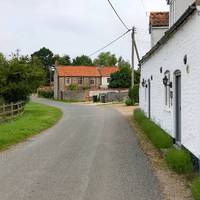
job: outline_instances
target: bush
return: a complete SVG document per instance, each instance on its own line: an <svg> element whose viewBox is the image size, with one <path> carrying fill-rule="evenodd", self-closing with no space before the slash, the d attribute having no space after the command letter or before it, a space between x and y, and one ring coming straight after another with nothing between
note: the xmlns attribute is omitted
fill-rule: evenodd
<svg viewBox="0 0 200 200"><path fill-rule="evenodd" d="M71 91L75 90L78 90L78 85L74 84L70 84L69 86L69 90L73 90Z"/></svg>
<svg viewBox="0 0 200 200"><path fill-rule="evenodd" d="M135 101L133 100L128 97L125 102L126 105L128 106L132 106L136 103L133 102Z"/></svg>
<svg viewBox="0 0 200 200"><path fill-rule="evenodd" d="M168 151L166 155L166 161L169 168L178 173L184 173L191 172L192 170L192 161L189 152L188 152L185 150L179 149L175 149L173 148Z"/></svg>
<svg viewBox="0 0 200 200"><path fill-rule="evenodd" d="M142 111L140 109L136 109L134 112L134 118L135 120L154 145L156 147L159 149L162 149L169 148L173 145L173 141L171 137L162 129L157 125L146 117Z"/></svg>
<svg viewBox="0 0 200 200"><path fill-rule="evenodd" d="M52 99L54 96L54 91L51 89L38 89L38 97L48 98Z"/></svg>
<svg viewBox="0 0 200 200"><path fill-rule="evenodd" d="M90 86L83 86L83 90L89 90L90 88Z"/></svg>
<svg viewBox="0 0 200 200"><path fill-rule="evenodd" d="M196 178L192 183L191 190L192 188L192 194L195 200L200 200L200 177Z"/></svg>
<svg viewBox="0 0 200 200"><path fill-rule="evenodd" d="M139 85L137 84L138 85L134 85L134 87L129 89L128 95L130 99L134 100L135 103L139 103Z"/></svg>

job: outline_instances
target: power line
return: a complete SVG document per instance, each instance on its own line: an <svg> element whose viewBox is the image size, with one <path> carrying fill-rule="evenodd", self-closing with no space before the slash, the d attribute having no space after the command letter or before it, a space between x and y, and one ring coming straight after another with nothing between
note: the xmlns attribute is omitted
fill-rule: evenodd
<svg viewBox="0 0 200 200"><path fill-rule="evenodd" d="M130 30L126 24L124 22L117 12L116 10L110 1L111 0L108 0L108 2L117 16L120 21L127 30Z"/></svg>
<svg viewBox="0 0 200 200"><path fill-rule="evenodd" d="M103 50L117 41L123 37L132 30L130 29L123 34L118 37L117 38L106 45L99 49L90 54L89 57L93 56L94 55Z"/></svg>

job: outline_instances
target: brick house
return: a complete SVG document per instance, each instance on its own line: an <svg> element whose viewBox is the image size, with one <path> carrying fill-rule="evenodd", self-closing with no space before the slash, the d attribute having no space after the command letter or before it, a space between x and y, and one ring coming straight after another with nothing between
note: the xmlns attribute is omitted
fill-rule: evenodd
<svg viewBox="0 0 200 200"><path fill-rule="evenodd" d="M67 90L71 84L76 85L77 85L79 89L83 89L85 87L92 89L107 88L109 84L110 75L113 73L118 71L120 69L117 67L105 67L85 66L57 66L54 75L54 98L60 98L61 93Z"/></svg>
<svg viewBox="0 0 200 200"><path fill-rule="evenodd" d="M200 94L199 90L200 82L200 72L199 68L200 64L199 54L200 50L200 0L186 0L169 0L166 2L170 5L169 20L169 27L167 31L161 34L161 36L146 55L140 60L141 70L140 97L140 107L148 117L168 133L174 140L177 145L183 146L191 152L195 156L200 159L200 100ZM162 26L168 24L163 22L163 15L158 14L156 17L157 23ZM154 19L151 18L151 24Z"/></svg>

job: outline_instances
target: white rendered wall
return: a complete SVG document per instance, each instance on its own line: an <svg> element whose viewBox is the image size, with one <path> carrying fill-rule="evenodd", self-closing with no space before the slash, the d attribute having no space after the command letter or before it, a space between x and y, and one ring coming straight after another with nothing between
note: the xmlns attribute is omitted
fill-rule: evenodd
<svg viewBox="0 0 200 200"><path fill-rule="evenodd" d="M153 27L151 30L151 47L153 47L161 38L162 36L163 38L164 34L168 29L168 27L161 27L157 28Z"/></svg>
<svg viewBox="0 0 200 200"><path fill-rule="evenodd" d="M107 79L111 77L102 77L102 85L100 86L104 87L108 87L109 83L108 81L107 83Z"/></svg>
<svg viewBox="0 0 200 200"><path fill-rule="evenodd" d="M154 80L151 80L151 118L173 137L175 137L174 108L174 97L173 100L173 105L170 109L166 109L164 105L164 87L162 79L163 79L165 70L170 70L171 80L173 82L173 86L172 90L174 95L174 73L177 69L181 71L182 96L181 94L182 107L181 111L182 115L182 125L181 129L182 135L182 139L181 143L196 156L200 158L200 36L200 17L195 13L188 21L175 35L171 37L167 43L152 55L150 59L143 64L141 68L141 82L143 79L148 80L152 75ZM145 89L140 85L140 107L146 114L148 110L148 100L145 101ZM187 73L186 66L183 62L184 55L187 54L190 73ZM160 73L160 67L163 67L163 74Z"/></svg>

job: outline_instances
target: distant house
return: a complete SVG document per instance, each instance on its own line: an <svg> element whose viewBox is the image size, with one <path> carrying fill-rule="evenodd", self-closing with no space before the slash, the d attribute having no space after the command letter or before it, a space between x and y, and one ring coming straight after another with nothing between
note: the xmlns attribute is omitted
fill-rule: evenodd
<svg viewBox="0 0 200 200"><path fill-rule="evenodd" d="M107 88L109 84L110 76L113 73L118 71L120 69L117 67L105 67L85 66L57 66L54 75L54 98L60 98L62 92L68 90L70 85L73 84L73 85L77 85L79 89L81 89L85 87L87 87L91 89Z"/></svg>
<svg viewBox="0 0 200 200"><path fill-rule="evenodd" d="M170 6L169 21L169 28L160 39L156 38L151 49L140 61L141 69L140 98L140 107L148 117L165 130L174 140L177 145L183 146L199 159L200 157L200 77L200 59L199 55L200 49L200 0L172 0L168 0L167 2ZM160 25L167 25L168 23L159 23L163 21L163 16L168 14L152 14L157 16L156 17L150 16L150 29L154 29L154 25L158 22L158 30Z"/></svg>

